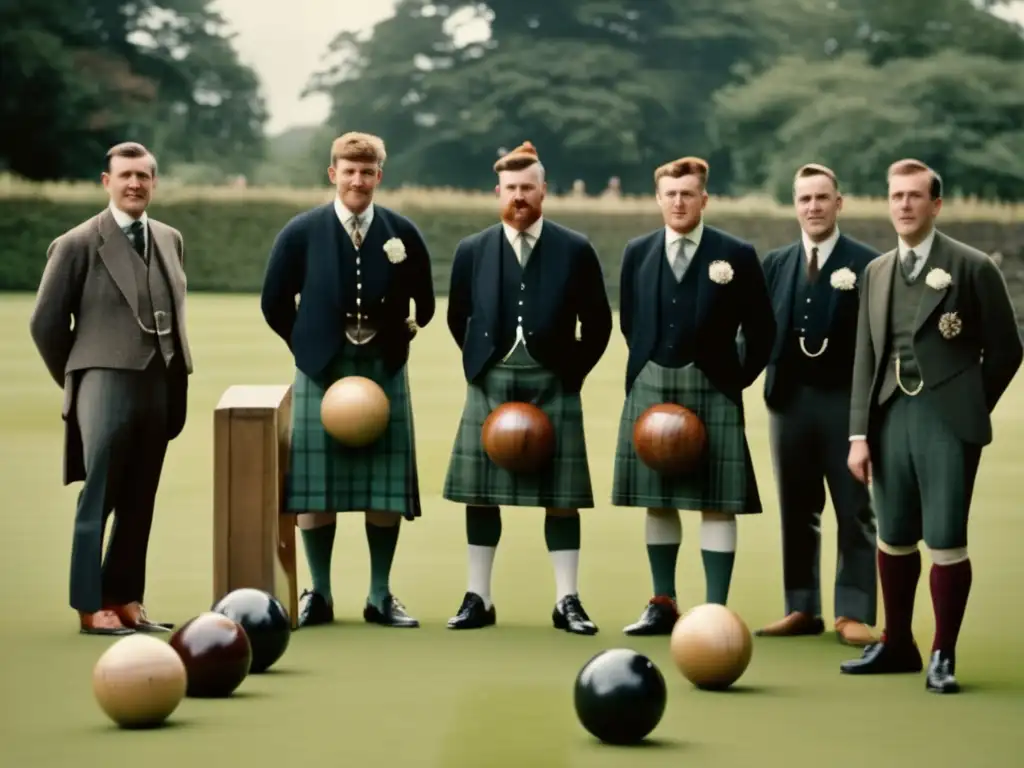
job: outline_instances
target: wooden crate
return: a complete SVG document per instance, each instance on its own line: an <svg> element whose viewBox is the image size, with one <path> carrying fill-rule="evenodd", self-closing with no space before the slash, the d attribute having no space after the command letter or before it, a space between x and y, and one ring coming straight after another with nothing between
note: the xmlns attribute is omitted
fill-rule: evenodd
<svg viewBox="0 0 1024 768"><path fill-rule="evenodd" d="M235 589L246 587L258 588L274 594L288 611L293 630L298 626L295 519L293 515L281 514L290 440L291 387L283 385L234 385L225 390L216 407L214 417L214 602Z"/></svg>

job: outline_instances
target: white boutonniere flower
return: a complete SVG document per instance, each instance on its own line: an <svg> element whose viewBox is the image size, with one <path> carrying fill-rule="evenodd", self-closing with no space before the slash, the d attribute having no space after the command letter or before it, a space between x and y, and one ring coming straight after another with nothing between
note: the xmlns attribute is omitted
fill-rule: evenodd
<svg viewBox="0 0 1024 768"><path fill-rule="evenodd" d="M391 238L384 244L383 249L389 261L393 264L397 264L405 260L407 256L405 246L401 239L397 238Z"/></svg>
<svg viewBox="0 0 1024 768"><path fill-rule="evenodd" d="M943 313L940 317L938 324L939 330L944 339L950 340L957 336L961 333L963 324L961 319L956 311Z"/></svg>
<svg viewBox="0 0 1024 768"><path fill-rule="evenodd" d="M729 283L733 279L734 271L732 267L727 261L721 260L716 260L709 265L709 275L711 280L718 284L723 285Z"/></svg>
<svg viewBox="0 0 1024 768"><path fill-rule="evenodd" d="M836 270L831 274L830 281L832 287L838 290L849 291L855 288L857 280L856 274L850 269L845 267Z"/></svg>
<svg viewBox="0 0 1024 768"><path fill-rule="evenodd" d="M951 274L940 268L932 268L926 276L926 284L933 289L941 291L948 287L952 282Z"/></svg>

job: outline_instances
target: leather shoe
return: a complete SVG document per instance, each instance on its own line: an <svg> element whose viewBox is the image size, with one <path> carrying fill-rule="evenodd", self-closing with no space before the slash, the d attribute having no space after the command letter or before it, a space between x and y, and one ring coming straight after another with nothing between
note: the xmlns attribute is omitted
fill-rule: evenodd
<svg viewBox="0 0 1024 768"><path fill-rule="evenodd" d="M173 624L153 621L148 618L145 607L138 601L126 604L109 606L117 615L124 625L140 632L169 632L174 628Z"/></svg>
<svg viewBox="0 0 1024 768"><path fill-rule="evenodd" d="M312 626L330 623L334 621L333 605L323 596L310 590L304 590L300 598L303 602L300 610L298 623L300 627Z"/></svg>
<svg viewBox="0 0 1024 768"><path fill-rule="evenodd" d="M822 619L805 612L793 611L783 618L765 627L756 630L754 635L764 637L787 637L821 635L824 631L824 623Z"/></svg>
<svg viewBox="0 0 1024 768"><path fill-rule="evenodd" d="M467 592L456 615L448 620L447 625L449 629L476 629L494 625L496 621L496 611L493 604L487 608L482 597L472 592Z"/></svg>
<svg viewBox="0 0 1024 768"><path fill-rule="evenodd" d="M939 694L958 693L961 689L955 675L955 655L941 650L937 650L932 653L926 677L926 690Z"/></svg>
<svg viewBox="0 0 1024 768"><path fill-rule="evenodd" d="M878 638L876 638L866 624L844 617L839 617L836 621L835 627L838 640L843 644L856 647L864 647L878 642Z"/></svg>
<svg viewBox="0 0 1024 768"><path fill-rule="evenodd" d="M598 630L596 626L590 619L583 607L577 595L568 595L559 600L554 609L552 615L553 626L557 629L566 631L570 633L584 635L592 635L597 634Z"/></svg>
<svg viewBox="0 0 1024 768"><path fill-rule="evenodd" d="M134 634L134 630L124 625L117 613L109 609L103 609L92 613L80 612L80 634L116 636Z"/></svg>
<svg viewBox="0 0 1024 768"><path fill-rule="evenodd" d="M658 595L650 600L638 621L624 628L624 634L634 636L646 636L671 635L680 615L675 600L668 596Z"/></svg>
<svg viewBox="0 0 1024 768"><path fill-rule="evenodd" d="M840 666L841 673L862 675L877 674L917 673L922 671L923 665L921 657L916 645L910 644L899 646L891 645L884 639L877 643L870 645L865 648L861 658L844 662Z"/></svg>
<svg viewBox="0 0 1024 768"><path fill-rule="evenodd" d="M374 623L386 626L402 628L414 628L419 626L418 620L408 615L403 605L393 595L389 595L384 600L381 607L376 606L368 601L363 612L364 620L368 623Z"/></svg>

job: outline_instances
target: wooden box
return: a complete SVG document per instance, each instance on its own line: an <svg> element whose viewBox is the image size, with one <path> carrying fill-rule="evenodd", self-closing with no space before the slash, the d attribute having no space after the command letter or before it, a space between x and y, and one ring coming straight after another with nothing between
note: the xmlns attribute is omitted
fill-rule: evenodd
<svg viewBox="0 0 1024 768"><path fill-rule="evenodd" d="M291 391L289 386L259 385L235 385L225 391L215 409L214 422L214 602L235 589L246 587L258 588L274 594L288 611L293 630L298 627L295 516L282 513L290 437Z"/></svg>

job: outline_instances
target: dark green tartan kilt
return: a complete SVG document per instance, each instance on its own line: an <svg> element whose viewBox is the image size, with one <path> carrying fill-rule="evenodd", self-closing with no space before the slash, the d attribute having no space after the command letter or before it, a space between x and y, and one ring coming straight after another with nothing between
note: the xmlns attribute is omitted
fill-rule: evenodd
<svg viewBox="0 0 1024 768"><path fill-rule="evenodd" d="M443 492L444 499L469 505L489 506L498 505L577 509L594 507L584 428L580 393L566 393L558 377L523 354L516 354L515 362L500 363L489 370L479 384L471 383L468 387L464 408L454 443ZM556 446L552 461L545 469L533 474L516 474L496 466L484 452L481 433L484 421L495 407L509 401L530 402L546 413L554 428Z"/></svg>
<svg viewBox="0 0 1024 768"><path fill-rule="evenodd" d="M315 381L301 371L296 371L292 398L292 430L285 510L294 513L308 512L391 511L412 519L421 515L412 410L406 366L389 376L381 359L369 345L358 346L347 343L329 367L326 382ZM371 445L355 448L344 446L326 433L320 417L321 401L329 385L346 376L361 376L371 379L382 387L390 403L390 418L385 433Z"/></svg>
<svg viewBox="0 0 1024 768"><path fill-rule="evenodd" d="M675 369L648 362L638 375L625 401L621 416L614 467L612 505L720 512L738 514L756 514L762 511L753 467L745 434L744 420L741 408L713 386L704 374L693 365ZM637 456L633 442L633 428L636 420L648 407L661 403L675 403L693 410L704 423L708 435L707 459L697 471L687 475L667 477L649 468Z"/></svg>

